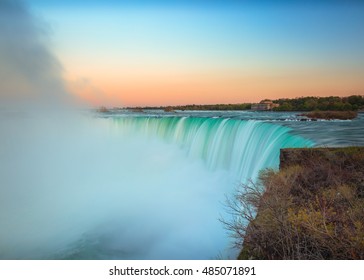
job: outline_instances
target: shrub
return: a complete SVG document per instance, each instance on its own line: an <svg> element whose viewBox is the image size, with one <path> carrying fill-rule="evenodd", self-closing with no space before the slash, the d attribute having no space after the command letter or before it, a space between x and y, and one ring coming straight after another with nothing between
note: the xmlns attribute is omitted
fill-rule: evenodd
<svg viewBox="0 0 364 280"><path fill-rule="evenodd" d="M258 182L245 184L239 190L234 198L227 203L232 213L234 218L230 221L223 221L235 239L235 246L243 247L238 259L364 259L364 200L360 190L363 182L364 158L364 149L355 149L361 153L351 153L354 148L340 149L334 150L316 149L306 150L307 157L311 159L316 158L315 164L311 164L310 160L305 161L304 157L299 160L300 164L288 166L278 171L266 170L261 173Z"/></svg>
<svg viewBox="0 0 364 280"><path fill-rule="evenodd" d="M305 116L311 119L326 119L333 120L331 119L347 120L356 118L358 113L354 111L312 111L314 112L304 113L306 114L301 114L301 116Z"/></svg>

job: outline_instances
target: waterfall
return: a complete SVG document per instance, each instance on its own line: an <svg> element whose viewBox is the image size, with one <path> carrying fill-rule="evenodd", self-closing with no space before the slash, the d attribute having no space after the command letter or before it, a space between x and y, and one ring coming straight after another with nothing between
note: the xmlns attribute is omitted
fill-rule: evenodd
<svg viewBox="0 0 364 280"><path fill-rule="evenodd" d="M169 143L174 143L181 147L190 158L202 159L210 170L222 169L227 170L238 180L242 182L247 180L256 178L260 170L268 167L275 168L278 166L279 154L281 148L308 147L315 145L312 141L296 135L292 134L290 128L260 121L252 120L245 121L233 119L215 118L180 117L121 117L112 119L114 124L122 134L142 134L145 138L158 137Z"/></svg>
<svg viewBox="0 0 364 280"><path fill-rule="evenodd" d="M224 206L225 196L231 194L241 181L254 178L263 167L277 167L280 148L309 146L314 143L292 133L289 128L259 121L244 121L224 118L131 116L106 118L54 118L35 115L31 117L5 115L0 118L0 129L2 133L0 151L0 259L203 259L235 257L235 252L230 252L230 240L218 219L227 214Z"/></svg>

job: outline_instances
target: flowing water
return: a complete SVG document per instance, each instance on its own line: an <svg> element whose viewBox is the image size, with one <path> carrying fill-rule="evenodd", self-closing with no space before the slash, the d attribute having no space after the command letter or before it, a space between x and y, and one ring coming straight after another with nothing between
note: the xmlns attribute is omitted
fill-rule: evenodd
<svg viewBox="0 0 364 280"><path fill-rule="evenodd" d="M309 147L313 145L313 142L302 137L290 134L289 128L253 120L237 120L225 118L193 117L164 117L160 118L148 117L130 117L112 118L113 122L119 131L124 134L139 134L146 138L157 137L167 142L178 145L185 153L187 157L203 160L210 170L218 170L216 169L228 170L231 176L242 182L256 177L261 169L267 167L276 167L280 148L291 147Z"/></svg>
<svg viewBox="0 0 364 280"><path fill-rule="evenodd" d="M156 110L143 113L132 113L120 110L115 110L109 113L92 116L73 117L45 116L2 111L0 115L0 258L5 259L197 259L234 258L236 252L230 248L230 240L218 218L228 216L224 206L225 196L231 195L241 182L256 178L260 170L267 167L278 168L280 148L289 147L336 146L364 145L363 115L352 121L332 121L314 122L302 121L293 113L215 112L187 112L165 113Z"/></svg>

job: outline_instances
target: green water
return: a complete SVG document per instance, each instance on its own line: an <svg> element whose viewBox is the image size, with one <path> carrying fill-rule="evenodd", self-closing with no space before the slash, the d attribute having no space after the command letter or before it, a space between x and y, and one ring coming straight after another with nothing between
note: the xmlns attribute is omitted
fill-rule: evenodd
<svg viewBox="0 0 364 280"><path fill-rule="evenodd" d="M207 167L212 170L221 169L227 170L237 179L241 181L255 178L261 169L268 167L277 167L279 162L279 153L281 148L310 147L314 145L312 141L290 133L291 129L287 127L259 121L216 118L178 117L120 117L111 119L119 131L126 134L142 134L146 139L156 137L170 143L174 143L184 150L188 157L203 160Z"/></svg>

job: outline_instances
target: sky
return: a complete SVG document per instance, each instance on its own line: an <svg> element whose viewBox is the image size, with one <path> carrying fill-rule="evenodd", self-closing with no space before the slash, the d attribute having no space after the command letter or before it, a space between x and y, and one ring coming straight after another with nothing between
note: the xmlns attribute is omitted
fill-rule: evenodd
<svg viewBox="0 0 364 280"><path fill-rule="evenodd" d="M288 97L316 96L364 94L364 1L288 1L267 0L263 1L162 1L132 0L120 1L83 1L79 0L65 1L24 0L29 12L45 34L47 47L60 64L63 83L69 92L93 106L149 106L256 102L266 98L272 99Z"/></svg>

